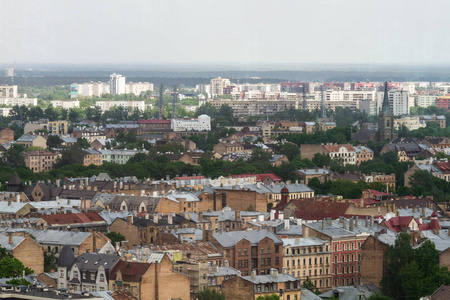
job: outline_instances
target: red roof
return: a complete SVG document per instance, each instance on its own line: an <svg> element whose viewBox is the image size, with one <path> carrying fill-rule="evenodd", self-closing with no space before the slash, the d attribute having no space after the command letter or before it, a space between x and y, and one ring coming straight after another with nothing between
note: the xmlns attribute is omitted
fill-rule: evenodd
<svg viewBox="0 0 450 300"><path fill-rule="evenodd" d="M325 218L329 218L336 219L342 216L346 216L346 212L350 205L350 203L343 203L323 201L316 201L309 199L295 199L290 201L295 204L298 208L295 212L296 217L306 220L321 220Z"/></svg>
<svg viewBox="0 0 450 300"><path fill-rule="evenodd" d="M130 262L119 260L110 271L110 279L115 280L117 274L119 270L122 276L122 280L128 282L139 282L142 280L142 276L146 273L151 264L149 263Z"/></svg>
<svg viewBox="0 0 450 300"><path fill-rule="evenodd" d="M380 203L380 200L375 199L371 198L365 198L364 200L363 198L364 204L364 206L374 204ZM359 205L361 200L362 199L349 199L349 201Z"/></svg>
<svg viewBox="0 0 450 300"><path fill-rule="evenodd" d="M47 215L43 215L41 218L51 225L55 225L59 224L60 225L79 224L97 222L104 222L103 218L95 212L89 212L85 213L81 213L63 214Z"/></svg>
<svg viewBox="0 0 450 300"><path fill-rule="evenodd" d="M138 120L138 124L170 124L171 122L171 120L159 120L155 119L147 120L140 119L142 120Z"/></svg>
<svg viewBox="0 0 450 300"><path fill-rule="evenodd" d="M352 145L348 144L342 144L340 145L324 145L324 147L328 150L326 151L333 152L338 152L340 148L344 147L345 148L350 152L355 152L355 150Z"/></svg>
<svg viewBox="0 0 450 300"><path fill-rule="evenodd" d="M414 220L417 224L420 231L426 231L432 229L430 225L425 223L413 218L412 216L396 216L398 217L393 217L387 221L383 221L383 222L388 228L397 232L401 232L403 229L407 229L412 220ZM438 224L434 223L433 226L437 229L441 229L438 221L434 219L437 223Z"/></svg>
<svg viewBox="0 0 450 300"><path fill-rule="evenodd" d="M431 216L432 217L436 217L437 219L438 215L437 212L435 211L437 210L434 210Z"/></svg>
<svg viewBox="0 0 450 300"><path fill-rule="evenodd" d="M370 192L370 195L375 196L391 195L393 194L391 193L381 192L376 190L370 189L365 189L367 190L363 190L363 192Z"/></svg>
<svg viewBox="0 0 450 300"><path fill-rule="evenodd" d="M442 172L446 174L450 173L450 162L436 162L435 164Z"/></svg>
<svg viewBox="0 0 450 300"><path fill-rule="evenodd" d="M239 178L256 177L256 182L261 182L265 180L268 176L272 181L277 182L282 182L282 179L276 175L272 173L257 174L253 174L247 173L248 174L236 175L232 175L233 178Z"/></svg>

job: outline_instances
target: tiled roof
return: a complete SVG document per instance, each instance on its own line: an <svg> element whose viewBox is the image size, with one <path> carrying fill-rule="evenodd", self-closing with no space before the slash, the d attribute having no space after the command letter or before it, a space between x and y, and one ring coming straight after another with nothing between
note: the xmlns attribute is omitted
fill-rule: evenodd
<svg viewBox="0 0 450 300"><path fill-rule="evenodd" d="M450 285L441 285L431 296L431 300L445 300L450 299Z"/></svg>
<svg viewBox="0 0 450 300"><path fill-rule="evenodd" d="M266 229L261 230L247 231L234 231L230 232L214 233L213 236L224 248L232 247L237 244L240 240L245 239L249 241L252 245L257 244L263 239L267 237L273 240L274 243L282 243L281 239L272 232Z"/></svg>
<svg viewBox="0 0 450 300"><path fill-rule="evenodd" d="M170 124L171 122L171 120L158 120L154 119L156 120L138 120L138 124Z"/></svg>
<svg viewBox="0 0 450 300"><path fill-rule="evenodd" d="M60 225L79 224L86 223L101 222L105 222L103 218L97 213L93 212L86 212L88 213L65 214L47 215L43 215L41 218L51 225Z"/></svg>
<svg viewBox="0 0 450 300"><path fill-rule="evenodd" d="M291 200L298 208L295 212L296 217L306 220L321 220L329 217L333 219L336 219L342 216L345 216L346 212L350 205L350 203L342 203L325 201L321 202L312 200L304 199L306 200L294 199L296 200Z"/></svg>
<svg viewBox="0 0 450 300"><path fill-rule="evenodd" d="M147 271L152 264L146 263L130 262L119 260L110 271L110 279L115 280L119 270L122 276L122 280L126 282L140 282L143 276Z"/></svg>
<svg viewBox="0 0 450 300"><path fill-rule="evenodd" d="M342 148L348 149L346 150L350 152L355 152L355 150L353 146L349 144L343 144L339 145L324 145L325 149L329 152L340 152L338 151Z"/></svg>

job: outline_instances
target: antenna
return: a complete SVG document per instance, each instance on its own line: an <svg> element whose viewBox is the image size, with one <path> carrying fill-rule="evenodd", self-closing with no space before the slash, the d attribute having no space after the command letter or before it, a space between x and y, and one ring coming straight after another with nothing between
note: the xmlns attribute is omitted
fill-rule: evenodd
<svg viewBox="0 0 450 300"><path fill-rule="evenodd" d="M178 95L177 91L177 87L175 86L174 85L173 91L173 95L172 112L172 119L176 119L177 117L177 113L176 106Z"/></svg>
<svg viewBox="0 0 450 300"><path fill-rule="evenodd" d="M159 93L160 91L159 104L159 113L158 117L160 120L163 119L163 94L164 88L163 84L160 85L160 89Z"/></svg>

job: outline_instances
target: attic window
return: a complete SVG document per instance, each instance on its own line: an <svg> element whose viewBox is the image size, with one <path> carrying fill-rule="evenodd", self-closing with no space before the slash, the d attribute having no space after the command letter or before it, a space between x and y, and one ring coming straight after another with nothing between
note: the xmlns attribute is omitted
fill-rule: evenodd
<svg viewBox="0 0 450 300"><path fill-rule="evenodd" d="M108 263L109 262L105 262L104 265L107 265Z"/></svg>
<svg viewBox="0 0 450 300"><path fill-rule="evenodd" d="M98 263L98 261L97 261L93 264L97 265Z"/></svg>
<svg viewBox="0 0 450 300"><path fill-rule="evenodd" d="M88 260L86 260L85 263L86 265L88 262Z"/></svg>

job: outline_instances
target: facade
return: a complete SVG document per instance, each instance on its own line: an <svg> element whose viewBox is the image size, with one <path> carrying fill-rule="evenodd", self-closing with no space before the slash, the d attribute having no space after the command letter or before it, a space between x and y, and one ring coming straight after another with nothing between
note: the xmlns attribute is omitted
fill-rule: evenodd
<svg viewBox="0 0 450 300"><path fill-rule="evenodd" d="M18 96L18 90L17 92L18 86L16 85L0 85L0 97L3 98L17 98Z"/></svg>
<svg viewBox="0 0 450 300"><path fill-rule="evenodd" d="M370 161L368 160L373 160L374 154L374 152L369 148L365 146L360 146L362 145L358 146L354 146L354 147L356 154L356 163L358 166L363 162Z"/></svg>
<svg viewBox="0 0 450 300"><path fill-rule="evenodd" d="M210 131L211 129L211 119L208 115L203 114L194 119L187 119L189 118L181 119L172 119L172 127L173 131Z"/></svg>
<svg viewBox="0 0 450 300"><path fill-rule="evenodd" d="M409 92L401 90L391 90L387 92L388 97L389 106L394 116L408 115L410 111L410 107L414 107L414 98L410 96ZM384 103L384 96L386 92L386 88L384 92L377 92L377 111L381 110Z"/></svg>
<svg viewBox="0 0 450 300"><path fill-rule="evenodd" d="M45 172L53 169L56 161L56 154L48 151L33 151L29 152L23 152L22 154L24 158L26 166L30 168L34 173Z"/></svg>
<svg viewBox="0 0 450 300"><path fill-rule="evenodd" d="M44 270L44 251L43 246L30 237L27 233L17 235L12 233L2 233L0 236L0 245L6 249L6 252L11 254L18 259L23 263L25 267L28 267L33 270L37 274L41 274Z"/></svg>
<svg viewBox="0 0 450 300"><path fill-rule="evenodd" d="M244 153L244 148L241 144L237 143L219 143L215 145L214 144L213 151L222 155L223 155L235 153Z"/></svg>
<svg viewBox="0 0 450 300"><path fill-rule="evenodd" d="M287 110L291 108L298 109L298 102L296 99L292 100L267 100L263 99L259 100L241 100L219 99L213 99L215 100L209 101L216 109L220 109L221 106L225 104L229 105L233 110L233 115L238 116L270 115L279 112Z"/></svg>
<svg viewBox="0 0 450 300"><path fill-rule="evenodd" d="M65 246L62 250L58 260L58 280L57 287L60 289L65 289L72 290L76 292L88 291L90 292L107 291L109 287L109 270L119 261L120 257L110 254L88 253L84 253L75 258L75 257L70 247Z"/></svg>
<svg viewBox="0 0 450 300"><path fill-rule="evenodd" d="M308 278L310 278L314 285L321 290L326 290L331 288L332 284L332 271L331 267L332 255L331 245L329 241L323 240L319 238L298 238L283 239L284 249L283 266L286 270L286 273L298 278L303 282Z"/></svg>
<svg viewBox="0 0 450 300"><path fill-rule="evenodd" d="M145 93L148 91L152 91L154 90L154 86L153 83L145 82L136 82L138 83L132 82L130 82L125 85L125 93L128 94L133 94L137 96L139 96L143 93Z"/></svg>
<svg viewBox="0 0 450 300"><path fill-rule="evenodd" d="M431 106L435 106L436 104L436 100L437 96L435 95L418 95L416 98L417 105L425 108Z"/></svg>
<svg viewBox="0 0 450 300"><path fill-rule="evenodd" d="M260 275L270 274L272 268L282 270L283 258L283 242L272 232L266 229L261 230L247 231L218 232L213 234L211 242L224 254L224 259L229 260L230 266L240 271L244 276L248 276L254 270Z"/></svg>
<svg viewBox="0 0 450 300"><path fill-rule="evenodd" d="M86 153L83 159L83 165L85 166L94 165L101 166L103 163L102 157L102 153L96 150L88 149L83 151Z"/></svg>
<svg viewBox="0 0 450 300"><path fill-rule="evenodd" d="M229 86L230 84L230 80L225 78L217 77L218 78L211 79L210 88L211 86L211 93L213 96L218 95L223 95L224 93L224 88Z"/></svg>
<svg viewBox="0 0 450 300"><path fill-rule="evenodd" d="M115 95L125 94L125 77L119 74L114 73L110 75L110 94Z"/></svg>
<svg viewBox="0 0 450 300"><path fill-rule="evenodd" d="M70 109L79 108L80 106L80 101L78 100L52 100L51 102L53 107L61 107L61 108L69 110Z"/></svg>
<svg viewBox="0 0 450 300"><path fill-rule="evenodd" d="M312 159L316 153L321 153L326 155L330 155L332 159L340 160L344 166L345 165L349 164L353 165L357 164L357 153L355 149L352 145L348 144L339 145L335 144L320 145L304 144L300 144L300 151L303 158Z"/></svg>
<svg viewBox="0 0 450 300"><path fill-rule="evenodd" d="M402 126L404 126L410 130L417 130L417 129L426 127L426 126L425 122L421 122L420 117L418 116L406 116L408 117L404 117L397 119L394 120L394 126L395 130L399 130Z"/></svg>
<svg viewBox="0 0 450 300"><path fill-rule="evenodd" d="M138 150L116 149L106 150L108 149L104 149L100 150L96 150L101 153L102 157L102 161L120 164L125 164L132 157L138 153L143 153L148 154L148 150Z"/></svg>
<svg viewBox="0 0 450 300"><path fill-rule="evenodd" d="M0 98L0 105L2 105L12 107L17 105L20 106L24 105L27 106L37 106L38 102L37 103L37 98L17 98L10 97L6 98Z"/></svg>
<svg viewBox="0 0 450 300"><path fill-rule="evenodd" d="M237 276L223 281L222 288L223 293L227 299L240 300L249 300L253 299L255 300L259 297L271 296L272 294L281 295L280 299L299 300L301 299L301 285L299 279L286 273L279 273L277 269L270 269L267 275L257 275L255 270L250 276Z"/></svg>
<svg viewBox="0 0 450 300"><path fill-rule="evenodd" d="M437 97L435 103L436 107L440 108L444 108L448 110L450 107L450 95L445 95L447 96L441 96Z"/></svg>
<svg viewBox="0 0 450 300"><path fill-rule="evenodd" d="M14 141L14 131L9 128L0 128L0 144L6 144L9 142Z"/></svg>
<svg viewBox="0 0 450 300"><path fill-rule="evenodd" d="M109 290L114 291L127 289L131 294L139 299L149 299L162 300L171 299L190 300L190 282L189 277L173 270L173 265L168 256L164 255L163 259L159 262L149 263L130 262L119 260L110 271Z"/></svg>
<svg viewBox="0 0 450 300"><path fill-rule="evenodd" d="M155 119L147 120L140 119L142 120L138 120L139 129L143 132L145 133L150 132L166 132L171 130L171 121L169 120L159 120Z"/></svg>
<svg viewBox="0 0 450 300"><path fill-rule="evenodd" d="M26 123L24 129L24 133L26 134L31 133L31 134L38 130L46 130L49 134L64 135L68 134L68 121L64 120L54 121L50 121L47 119L41 119L40 121L34 122Z"/></svg>
<svg viewBox="0 0 450 300"><path fill-rule="evenodd" d="M145 106L145 101L133 101L135 100L119 101L110 100L108 101L97 101L95 102L95 106L100 107L101 111L103 112L111 110L114 107L122 107L127 109L131 111L137 109L141 111L144 111L146 107Z"/></svg>

